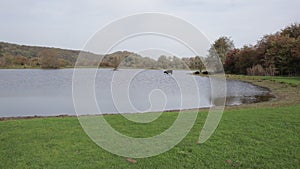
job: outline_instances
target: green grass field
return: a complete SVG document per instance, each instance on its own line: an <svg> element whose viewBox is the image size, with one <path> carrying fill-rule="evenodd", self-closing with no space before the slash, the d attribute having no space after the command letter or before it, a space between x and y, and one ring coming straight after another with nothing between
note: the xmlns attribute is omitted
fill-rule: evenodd
<svg viewBox="0 0 300 169"><path fill-rule="evenodd" d="M241 79L248 78L253 79L268 80L281 83L289 84L293 86L295 86L300 85L300 76L289 77L287 76L252 76L238 75L234 75L232 76L243 78ZM231 76L230 74L229 76Z"/></svg>
<svg viewBox="0 0 300 169"><path fill-rule="evenodd" d="M207 115L207 112L199 112L198 117L194 126L186 138L171 150L167 152L154 157L140 159L136 159L137 163L130 163L123 157L118 156L105 151L92 142L89 138L83 131L76 117L52 118L22 119L14 120L0 121L0 168L265 168L300 168L300 105L293 106L269 108L250 108L238 110L228 110L224 112L223 117L216 131L210 139L203 144L197 144L199 133ZM116 129L125 134L138 137L145 137L157 134L169 127L177 116L177 113L168 112L163 114L159 119L151 123L144 125L129 122L119 115L110 115L105 117L111 124Z"/></svg>
<svg viewBox="0 0 300 169"><path fill-rule="evenodd" d="M290 77L274 76L267 76L263 77L259 77L265 80L270 80L282 83L285 83L293 85L299 85L300 83L300 79L299 75L298 77Z"/></svg>

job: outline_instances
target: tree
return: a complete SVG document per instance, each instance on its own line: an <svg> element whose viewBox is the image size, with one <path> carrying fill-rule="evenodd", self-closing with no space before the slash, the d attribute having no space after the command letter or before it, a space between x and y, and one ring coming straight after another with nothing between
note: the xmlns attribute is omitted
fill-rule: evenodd
<svg viewBox="0 0 300 169"><path fill-rule="evenodd" d="M40 51L38 55L41 68L48 69L56 69L60 67L59 62L58 56L55 50L56 49L42 49L44 50Z"/></svg>
<svg viewBox="0 0 300 169"><path fill-rule="evenodd" d="M252 75L256 74L273 75L295 75L300 74L300 24L293 24L274 34L266 35L260 40L259 40L255 46L245 46L237 51L232 51L227 54L226 62L224 66L227 72L234 73L243 74L251 72Z"/></svg>
<svg viewBox="0 0 300 169"><path fill-rule="evenodd" d="M175 56L173 56L172 60L172 64L174 69L183 69L187 68L187 67L181 59Z"/></svg>
<svg viewBox="0 0 300 169"><path fill-rule="evenodd" d="M113 70L117 70L121 63L122 62L129 56L133 54L133 53L126 51L117 51L119 52L115 52L111 54L109 54L105 56L104 57L103 61L107 61L107 62L111 63L111 64L113 68Z"/></svg>
<svg viewBox="0 0 300 169"><path fill-rule="evenodd" d="M289 36L291 38L299 38L300 36L300 25L299 23L296 23L292 24L289 26L283 29L280 34L284 36Z"/></svg>
<svg viewBox="0 0 300 169"><path fill-rule="evenodd" d="M26 57L22 56L17 56L16 58L15 56L14 63L14 64L23 66L27 66L26 65L28 61L28 59Z"/></svg>
<svg viewBox="0 0 300 169"><path fill-rule="evenodd" d="M287 36L283 36L275 35L270 38L270 44L267 49L266 55L275 59L275 65L278 69L280 75L290 75L294 73L293 70L293 66L292 66L295 61L296 56L295 58L292 54L292 50L295 45L296 40Z"/></svg>
<svg viewBox="0 0 300 169"><path fill-rule="evenodd" d="M163 55L161 55L158 59L157 61L158 63L159 68L161 69L165 69L170 68L170 64L171 62L167 56Z"/></svg>
<svg viewBox="0 0 300 169"><path fill-rule="evenodd" d="M230 38L223 36L214 41L214 42L209 50L209 54L208 57L219 57L221 61L222 64L224 64L226 59L226 54L230 51L234 49L234 44L232 40Z"/></svg>
<svg viewBox="0 0 300 169"><path fill-rule="evenodd" d="M202 71L200 70L204 69L204 65L200 57L198 56L197 56L193 58L194 68L194 69Z"/></svg>
<svg viewBox="0 0 300 169"><path fill-rule="evenodd" d="M181 58L181 60L185 66L183 67L188 68L190 69L191 65L191 63L190 58L186 57L182 57L184 58Z"/></svg>
<svg viewBox="0 0 300 169"><path fill-rule="evenodd" d="M214 42L211 46L208 52L209 52L208 56L206 59L206 66L209 70L210 71L219 72L223 71L223 67L222 67L225 62L227 53L235 48L232 40L230 38L223 36L214 41Z"/></svg>
<svg viewBox="0 0 300 169"><path fill-rule="evenodd" d="M224 63L224 68L226 72L226 73L237 74L239 73L238 66L238 54L240 51L240 49L234 49L230 51L229 51L226 56L225 65Z"/></svg>
<svg viewBox="0 0 300 169"><path fill-rule="evenodd" d="M145 58L141 58L143 59L143 63L144 67L142 68L147 68L152 69L157 68L156 60L153 59L149 57L143 57Z"/></svg>
<svg viewBox="0 0 300 169"><path fill-rule="evenodd" d="M4 67L8 67L13 66L14 60L14 56L9 54L7 55L6 55L2 57L3 59L3 63Z"/></svg>
<svg viewBox="0 0 300 169"><path fill-rule="evenodd" d="M33 67L40 66L39 61L40 60L36 57L31 57L33 58L30 58L28 62L30 63L28 63L30 67Z"/></svg>

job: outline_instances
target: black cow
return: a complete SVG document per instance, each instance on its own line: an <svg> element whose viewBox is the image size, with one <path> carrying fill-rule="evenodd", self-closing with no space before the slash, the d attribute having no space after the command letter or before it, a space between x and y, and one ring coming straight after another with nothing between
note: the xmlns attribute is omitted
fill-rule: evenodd
<svg viewBox="0 0 300 169"><path fill-rule="evenodd" d="M165 70L164 73L167 74L173 74L173 70Z"/></svg>
<svg viewBox="0 0 300 169"><path fill-rule="evenodd" d="M204 70L203 69L202 74L207 75L210 73L206 70Z"/></svg>

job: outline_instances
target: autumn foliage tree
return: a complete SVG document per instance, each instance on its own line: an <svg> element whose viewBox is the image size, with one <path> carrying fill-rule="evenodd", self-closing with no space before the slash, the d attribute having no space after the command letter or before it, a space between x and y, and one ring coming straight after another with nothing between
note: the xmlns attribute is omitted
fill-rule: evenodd
<svg viewBox="0 0 300 169"><path fill-rule="evenodd" d="M60 68L59 61L59 59L57 53L54 49L45 49L40 52L39 51L38 58L39 56L39 61L41 68L48 69L56 69Z"/></svg>
<svg viewBox="0 0 300 169"><path fill-rule="evenodd" d="M240 51L240 49L234 49L232 50L227 53L227 57L225 61L224 68L227 72L225 73L238 74L239 72L239 68L238 68L236 63L238 62L237 58L238 59L237 55Z"/></svg>
<svg viewBox="0 0 300 169"><path fill-rule="evenodd" d="M245 46L242 48L237 50L233 50L227 53L227 58L224 65L226 72L231 73L243 74L260 75L300 75L300 24L293 24L274 34L266 35L260 40L259 40L255 46Z"/></svg>

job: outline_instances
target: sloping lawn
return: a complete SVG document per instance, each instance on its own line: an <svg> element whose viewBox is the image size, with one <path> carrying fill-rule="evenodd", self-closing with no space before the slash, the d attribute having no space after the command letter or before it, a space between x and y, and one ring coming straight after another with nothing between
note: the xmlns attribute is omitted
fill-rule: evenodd
<svg viewBox="0 0 300 169"><path fill-rule="evenodd" d="M267 76L263 77L260 78L267 80L272 80L277 82L286 83L293 85L300 85L300 78L299 76L295 77L290 77L274 76Z"/></svg>
<svg viewBox="0 0 300 169"><path fill-rule="evenodd" d="M207 116L207 112L199 112L197 120L191 131L185 139L172 149L167 152L154 157L140 159L136 159L138 163L131 163L127 161L125 157L118 156L105 151L92 142L89 138L83 131L76 117L52 118L22 119L16 120L0 121L0 168L265 168L300 168L300 105L292 105L294 106L267 108L251 108L238 110L231 110L225 111L222 119L217 130L209 140L203 144L196 144L201 129ZM177 116L177 113L168 112L163 114L160 118L153 122L148 124L140 124L129 122L119 115L110 115L105 117L114 128L126 134L139 137L146 137L157 134L169 127Z"/></svg>

